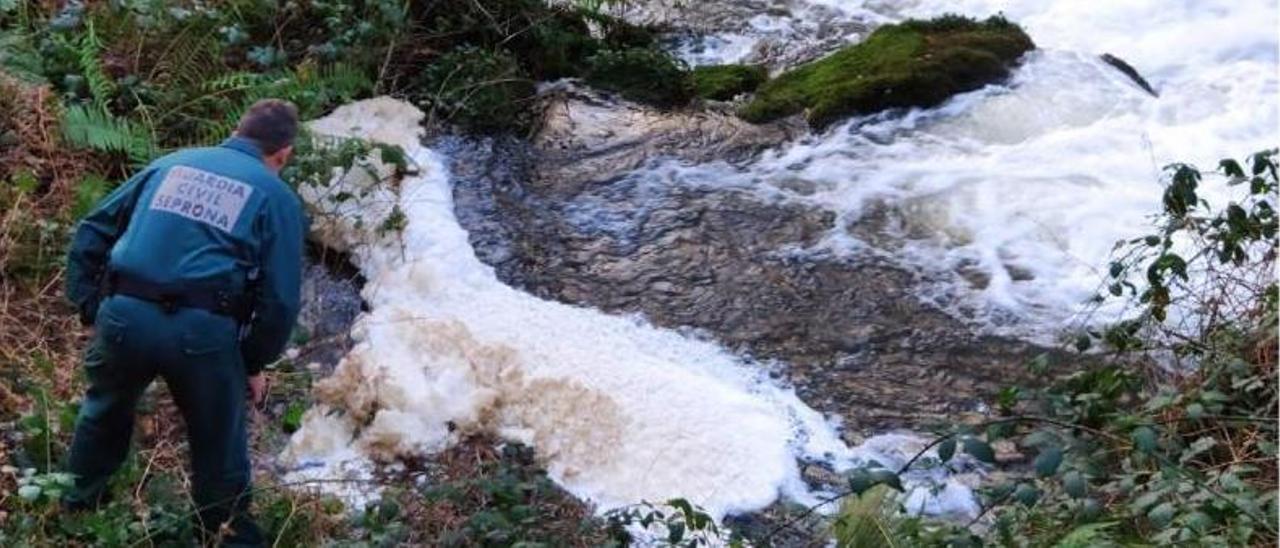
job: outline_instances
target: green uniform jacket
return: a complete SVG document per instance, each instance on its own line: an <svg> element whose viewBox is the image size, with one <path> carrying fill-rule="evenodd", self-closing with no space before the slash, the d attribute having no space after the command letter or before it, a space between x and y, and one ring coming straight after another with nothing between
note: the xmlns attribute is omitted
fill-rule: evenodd
<svg viewBox="0 0 1280 548"><path fill-rule="evenodd" d="M299 294L306 222L299 199L289 186L263 164L257 144L235 136L219 146L178 151L157 160L116 189L79 223L69 254L66 280L68 297L76 306L84 323L92 323L102 297L102 277L108 268L137 280L166 285L188 283L244 291L250 272L257 268L261 275L252 324L240 345L247 373L254 374L280 355L288 341L299 310Z"/></svg>

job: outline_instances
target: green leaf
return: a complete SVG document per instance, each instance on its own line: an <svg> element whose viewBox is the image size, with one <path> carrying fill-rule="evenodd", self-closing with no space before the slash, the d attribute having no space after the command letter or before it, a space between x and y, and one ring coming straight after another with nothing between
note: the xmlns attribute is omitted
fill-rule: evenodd
<svg viewBox="0 0 1280 548"><path fill-rule="evenodd" d="M1111 540L1106 533L1106 529L1116 526L1116 522L1103 522L1083 525L1074 529L1055 544L1053 548L1090 548L1111 545Z"/></svg>
<svg viewBox="0 0 1280 548"><path fill-rule="evenodd" d="M1260 175L1272 164L1266 152L1259 152L1254 155L1252 159L1253 160L1252 167L1252 175Z"/></svg>
<svg viewBox="0 0 1280 548"><path fill-rule="evenodd" d="M29 501L33 501L39 498L41 491L40 487L33 485L24 485L18 488L18 495L25 500Z"/></svg>
<svg viewBox="0 0 1280 548"><path fill-rule="evenodd" d="M1080 512L1080 517L1086 520L1091 520L1096 519L1103 514L1103 508L1100 502L1093 498L1087 498L1081 501Z"/></svg>
<svg viewBox="0 0 1280 548"><path fill-rule="evenodd" d="M1006 438L1013 433L1015 424L1007 422L998 422L1000 423L989 424L985 430L986 439L989 441L994 441Z"/></svg>
<svg viewBox="0 0 1280 548"><path fill-rule="evenodd" d="M1188 418L1193 419L1198 419L1202 417L1205 411L1204 406L1198 403L1191 403L1186 409L1186 414Z"/></svg>
<svg viewBox="0 0 1280 548"><path fill-rule="evenodd" d="M950 436L939 444L937 451L939 460L944 463L949 462L955 454L956 446L956 440L954 436Z"/></svg>
<svg viewBox="0 0 1280 548"><path fill-rule="evenodd" d="M1154 429L1146 426L1140 426L1131 432L1131 438L1136 448L1140 451L1149 454L1154 453L1158 448L1157 435Z"/></svg>
<svg viewBox="0 0 1280 548"><path fill-rule="evenodd" d="M35 192L39 186L39 181L31 171L27 170L22 170L11 176L10 180L21 193L29 194Z"/></svg>
<svg viewBox="0 0 1280 548"><path fill-rule="evenodd" d="M1019 484L1014 493L1015 500L1028 507L1032 506L1036 503L1040 496L1039 490L1030 484L1026 483Z"/></svg>
<svg viewBox="0 0 1280 548"><path fill-rule="evenodd" d="M1163 490L1156 489L1143 494L1132 501L1130 505L1134 510L1140 512L1144 510L1159 501L1159 500L1164 494Z"/></svg>
<svg viewBox="0 0 1280 548"><path fill-rule="evenodd" d="M1216 445L1218 441L1214 438L1209 436L1202 436L1195 441L1188 449L1184 451L1179 460L1183 463L1190 461Z"/></svg>
<svg viewBox="0 0 1280 548"><path fill-rule="evenodd" d="M1056 473L1063 459L1063 452L1061 448L1057 446L1050 446L1042 451L1034 460L1033 465L1037 473L1041 477L1050 477Z"/></svg>
<svg viewBox="0 0 1280 548"><path fill-rule="evenodd" d="M1242 178L1246 176L1243 169L1237 161L1233 159L1224 159L1220 161L1219 167L1223 170L1224 174L1230 177L1235 177Z"/></svg>
<svg viewBox="0 0 1280 548"><path fill-rule="evenodd" d="M870 476L865 470L856 470L849 476L848 481L850 491L856 495L860 495L875 485Z"/></svg>
<svg viewBox="0 0 1280 548"><path fill-rule="evenodd" d="M291 402L288 406L282 418L282 424L283 430L287 433L292 433L296 431L301 427L302 419L306 407L300 402Z"/></svg>
<svg viewBox="0 0 1280 548"><path fill-rule="evenodd" d="M873 484L884 484L900 492L904 490L901 480L897 473L889 470L876 470L869 473Z"/></svg>
<svg viewBox="0 0 1280 548"><path fill-rule="evenodd" d="M1082 353L1088 351L1092 344L1092 340L1088 334L1081 334L1076 337L1075 347L1077 351Z"/></svg>
<svg viewBox="0 0 1280 548"><path fill-rule="evenodd" d="M1175 511L1174 505L1170 502L1164 502L1151 509L1147 514L1147 516L1155 526L1163 528L1171 522Z"/></svg>
<svg viewBox="0 0 1280 548"><path fill-rule="evenodd" d="M1196 510L1185 516L1185 522L1188 526L1197 531L1206 531L1215 524L1215 520L1207 513Z"/></svg>
<svg viewBox="0 0 1280 548"><path fill-rule="evenodd" d="M995 456L994 452L989 444L977 438L971 437L965 437L963 440L963 447L966 453L981 461L988 463L995 463Z"/></svg>
<svg viewBox="0 0 1280 548"><path fill-rule="evenodd" d="M1199 400L1210 403L1224 403L1230 401L1231 397L1217 390L1208 390L1201 393Z"/></svg>
<svg viewBox="0 0 1280 548"><path fill-rule="evenodd" d="M1079 499L1085 497L1087 493L1087 482L1082 473L1076 470L1070 470L1064 474L1062 481L1066 493L1073 498Z"/></svg>

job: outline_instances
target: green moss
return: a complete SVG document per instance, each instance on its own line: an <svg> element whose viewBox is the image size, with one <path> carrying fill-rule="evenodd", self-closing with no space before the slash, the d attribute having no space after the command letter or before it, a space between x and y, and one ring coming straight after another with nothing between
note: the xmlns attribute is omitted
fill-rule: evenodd
<svg viewBox="0 0 1280 548"><path fill-rule="evenodd" d="M588 59L588 69L585 76L586 82L595 87L617 92L627 99L660 107L672 107L685 104L692 98L693 90L688 71L682 62L663 51L649 48L630 48L626 49L608 49L600 51Z"/></svg>
<svg viewBox="0 0 1280 548"><path fill-rule="evenodd" d="M896 107L925 107L938 104L955 94L973 90L1007 76L1010 66L1025 52L1035 47L1030 38L1016 25L998 16L982 22L951 15L925 21L911 21L879 28L862 42L842 49L827 57L799 66L762 85L754 99L738 113L749 122L764 122L803 112L812 126L820 128L850 115L865 114Z"/></svg>
<svg viewBox="0 0 1280 548"><path fill-rule="evenodd" d="M760 66L734 64L730 65L703 66L694 68L691 75L696 95L703 98L722 101L731 99L739 94L753 91L766 81L768 76L766 68Z"/></svg>

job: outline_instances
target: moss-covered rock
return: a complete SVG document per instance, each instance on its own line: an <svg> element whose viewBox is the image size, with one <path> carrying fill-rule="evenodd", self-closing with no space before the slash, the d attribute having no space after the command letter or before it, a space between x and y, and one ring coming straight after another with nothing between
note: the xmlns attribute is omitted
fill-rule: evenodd
<svg viewBox="0 0 1280 548"><path fill-rule="evenodd" d="M753 91L768 79L767 70L761 66L732 64L728 65L703 66L694 68L691 75L694 88L696 95L705 99L719 100L723 101L731 99L740 94Z"/></svg>
<svg viewBox="0 0 1280 548"><path fill-rule="evenodd" d="M820 128L847 116L871 113L888 108L933 106L958 93L973 90L1007 76L1010 68L1021 55L1035 47L1030 38L1016 25L999 16L981 22L960 16L949 15L926 21L912 20L879 28L862 42L844 48L829 56L797 67L762 85L753 100L738 113L750 122L764 122L803 112L812 127Z"/></svg>
<svg viewBox="0 0 1280 548"><path fill-rule="evenodd" d="M675 107L686 103L693 97L693 87L685 64L666 52L653 48L603 49L589 58L585 79L593 87L616 92L630 100L660 107Z"/></svg>

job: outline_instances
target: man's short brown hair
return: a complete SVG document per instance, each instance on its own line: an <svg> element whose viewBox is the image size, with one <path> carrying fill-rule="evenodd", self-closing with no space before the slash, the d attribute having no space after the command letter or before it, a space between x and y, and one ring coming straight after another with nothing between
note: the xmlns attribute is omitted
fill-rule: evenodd
<svg viewBox="0 0 1280 548"><path fill-rule="evenodd" d="M256 102L243 114L238 123L235 134L252 140L261 147L264 154L270 155L292 144L298 132L298 115L296 106L288 101L277 99L264 99Z"/></svg>

